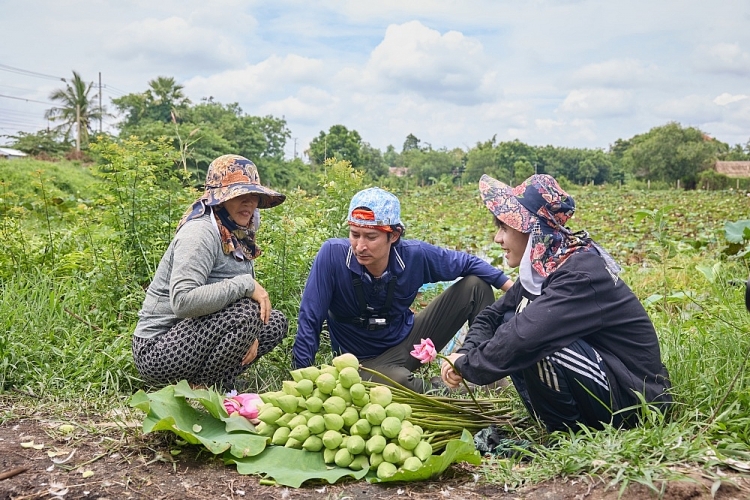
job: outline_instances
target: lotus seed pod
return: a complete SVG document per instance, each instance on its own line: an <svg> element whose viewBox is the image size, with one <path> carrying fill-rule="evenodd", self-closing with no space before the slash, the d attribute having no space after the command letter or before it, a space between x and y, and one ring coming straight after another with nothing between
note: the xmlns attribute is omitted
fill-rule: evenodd
<svg viewBox="0 0 750 500"><path fill-rule="evenodd" d="M296 382L292 381L283 381L282 384L282 389L283 393L287 395L291 395L297 397L301 395L296 389Z"/></svg>
<svg viewBox="0 0 750 500"><path fill-rule="evenodd" d="M340 446L338 447L341 448L345 448L347 447L347 443L350 436L346 435L342 435L342 441Z"/></svg>
<svg viewBox="0 0 750 500"><path fill-rule="evenodd" d="M267 392L259 395L264 402L267 403L273 404L274 406L278 406L276 400L278 396L283 395L283 392L277 391L270 391L272 392Z"/></svg>
<svg viewBox="0 0 750 500"><path fill-rule="evenodd" d="M402 423L402 428L409 427L413 427L413 424L408 420L403 420Z"/></svg>
<svg viewBox="0 0 750 500"><path fill-rule="evenodd" d="M290 437L287 441L284 446L286 448L301 449L302 447L303 442L294 438Z"/></svg>
<svg viewBox="0 0 750 500"><path fill-rule="evenodd" d="M270 442L274 445L284 445L287 441L289 437L291 430L287 427L279 427L274 433Z"/></svg>
<svg viewBox="0 0 750 500"><path fill-rule="evenodd" d="M340 467L348 467L353 460L353 456L351 454L346 448L342 448L337 451L334 460L335 464Z"/></svg>
<svg viewBox="0 0 750 500"><path fill-rule="evenodd" d="M280 408L286 413L296 413L298 405L298 401L297 396L290 395L286 394L288 395L280 396L277 400Z"/></svg>
<svg viewBox="0 0 750 500"><path fill-rule="evenodd" d="M393 464L399 464L401 457L400 447L395 443L388 443L383 450L382 454L384 461L389 462Z"/></svg>
<svg viewBox="0 0 750 500"><path fill-rule="evenodd" d="M268 424L262 421L255 426L255 430L258 435L265 437L272 437L278 427L272 424Z"/></svg>
<svg viewBox="0 0 750 500"><path fill-rule="evenodd" d="M323 414L326 429L331 430L337 431L341 430L344 426L344 421L341 415L335 414Z"/></svg>
<svg viewBox="0 0 750 500"><path fill-rule="evenodd" d="M372 453L369 458L370 466L374 468L378 467L384 460L383 459L382 453Z"/></svg>
<svg viewBox="0 0 750 500"><path fill-rule="evenodd" d="M424 432L421 426L417 425L413 425L414 430L417 431L421 439L422 435L423 437Z"/></svg>
<svg viewBox="0 0 750 500"><path fill-rule="evenodd" d="M310 434L319 434L325 431L325 421L323 415L314 415L307 421L307 425L310 430Z"/></svg>
<svg viewBox="0 0 750 500"><path fill-rule="evenodd" d="M302 369L298 369L296 370L290 371L290 375L292 376L293 381L298 382L304 378L302 374Z"/></svg>
<svg viewBox="0 0 750 500"><path fill-rule="evenodd" d="M310 396L306 401L306 409L313 413L318 413L322 409L323 401L319 398L314 396Z"/></svg>
<svg viewBox="0 0 750 500"><path fill-rule="evenodd" d="M386 407L385 408L387 417L395 417L400 420L404 420L406 412L404 407L399 403L393 402Z"/></svg>
<svg viewBox="0 0 750 500"><path fill-rule="evenodd" d="M355 435L351 435L347 441L346 447L353 456L359 455L359 454L364 452L365 448L365 440L361 436Z"/></svg>
<svg viewBox="0 0 750 500"><path fill-rule="evenodd" d="M302 415L296 415L288 422L287 426L292 429L293 429L299 425L304 425L308 422L307 421L306 417Z"/></svg>
<svg viewBox="0 0 750 500"><path fill-rule="evenodd" d="M365 419L358 419L355 423L350 426L350 435L357 435L365 437L365 438L369 436L371 430L371 426L369 422Z"/></svg>
<svg viewBox="0 0 750 500"><path fill-rule="evenodd" d="M362 408L366 407L369 403L369 396L370 395L366 394L361 398L359 399L352 397L352 404L360 408Z"/></svg>
<svg viewBox="0 0 750 500"><path fill-rule="evenodd" d="M401 467L405 470L414 472L422 467L422 463L419 458L413 456L406 459Z"/></svg>
<svg viewBox="0 0 750 500"><path fill-rule="evenodd" d="M275 407L270 407L261 412L258 417L261 421L270 424L275 424L278 419L283 415L283 409Z"/></svg>
<svg viewBox="0 0 750 500"><path fill-rule="evenodd" d="M431 444L426 441L420 441L418 445L414 448L413 452L415 456L424 462L432 455L433 451Z"/></svg>
<svg viewBox="0 0 750 500"><path fill-rule="evenodd" d="M377 477L380 479L386 479L391 477L397 472L397 468L394 464L384 461L378 465L377 470Z"/></svg>
<svg viewBox="0 0 750 500"><path fill-rule="evenodd" d="M350 407L346 408L344 412L341 415L344 421L344 425L347 427L350 427L356 423L360 419L359 413L355 407Z"/></svg>
<svg viewBox="0 0 750 500"><path fill-rule="evenodd" d="M341 398L337 396L330 396L323 404L324 411L328 414L335 414L339 415L343 414L347 407L345 401Z"/></svg>
<svg viewBox="0 0 750 500"><path fill-rule="evenodd" d="M275 406L271 403L263 403L257 407L259 413L268 408Z"/></svg>
<svg viewBox="0 0 750 500"><path fill-rule="evenodd" d="M331 374L336 381L338 378L339 373L338 369L333 366L325 364L320 367L321 374L326 373Z"/></svg>
<svg viewBox="0 0 750 500"><path fill-rule="evenodd" d="M392 403L392 394L390 388L382 385L378 385L370 389L370 402L373 404L378 404L384 408Z"/></svg>
<svg viewBox="0 0 750 500"><path fill-rule="evenodd" d="M278 420L277 418L276 425L279 426L290 427L289 424L293 418L294 418L298 415L295 413L286 413L288 414L283 414Z"/></svg>
<svg viewBox="0 0 750 500"><path fill-rule="evenodd" d="M367 410L371 405L371 404L369 401L368 403L362 406L360 412L361 414L365 414ZM369 396L368 394L368 398L369 400Z"/></svg>
<svg viewBox="0 0 750 500"><path fill-rule="evenodd" d="M359 455L354 457L353 461L350 463L349 468L352 470L358 471L370 466L370 464L367 455Z"/></svg>
<svg viewBox="0 0 750 500"><path fill-rule="evenodd" d="M305 397L310 396L314 388L314 382L306 378L304 378L296 383L295 388L301 395Z"/></svg>
<svg viewBox="0 0 750 500"><path fill-rule="evenodd" d="M310 397L314 397L318 398L322 401L326 399L328 395L322 393L319 388L316 387L311 394Z"/></svg>
<svg viewBox="0 0 750 500"><path fill-rule="evenodd" d="M384 435L382 429L380 425L373 425L375 426L371 426L370 435L373 436L378 436L376 435L382 436Z"/></svg>
<svg viewBox="0 0 750 500"><path fill-rule="evenodd" d="M298 414L302 416L307 420L316 414L309 411L309 410L305 410L301 412Z"/></svg>
<svg viewBox="0 0 750 500"><path fill-rule="evenodd" d="M304 450L312 452L319 452L323 447L323 443L321 438L315 435L311 435L303 442L302 447Z"/></svg>
<svg viewBox="0 0 750 500"><path fill-rule="evenodd" d="M353 400L362 400L367 394L366 389L364 385L360 383L355 383L349 387L350 394ZM357 373L358 377L360 375Z"/></svg>
<svg viewBox="0 0 750 500"><path fill-rule="evenodd" d="M349 390L345 388L338 382L331 394L332 396L336 396L340 397L345 400L346 403L352 403L352 398Z"/></svg>
<svg viewBox="0 0 750 500"><path fill-rule="evenodd" d="M323 455L325 464L333 464L334 462L335 456L338 450L338 448L333 449L325 448L323 450Z"/></svg>
<svg viewBox="0 0 750 500"><path fill-rule="evenodd" d="M407 450L399 445L399 451L401 455L400 462L398 463L402 464L409 458L414 456L412 451L411 450Z"/></svg>
<svg viewBox="0 0 750 500"><path fill-rule="evenodd" d="M382 452L387 444L385 437L381 436L373 436L367 440L366 445L366 451L371 454L376 453L382 453Z"/></svg>
<svg viewBox="0 0 750 500"><path fill-rule="evenodd" d="M398 441L400 446L407 450L413 450L421 440L421 435L413 428L406 427L408 428L402 428L398 435Z"/></svg>
<svg viewBox="0 0 750 500"><path fill-rule="evenodd" d="M304 442L310 435L310 431L306 424L302 424L294 427L291 431L289 435L289 439L295 439L300 441L300 447L302 442Z"/></svg>
<svg viewBox="0 0 750 500"><path fill-rule="evenodd" d="M322 373L316 381L316 385L320 392L327 395L331 394L335 387L337 383L337 379L333 375L329 373Z"/></svg>
<svg viewBox="0 0 750 500"><path fill-rule="evenodd" d="M312 381L314 383L321 372L320 369L315 366L308 366L310 367L302 368L300 371L303 378Z"/></svg>
<svg viewBox="0 0 750 500"><path fill-rule="evenodd" d="M409 419L410 418L412 414L412 410L411 406L407 403L401 403L401 404L405 411L405 419Z"/></svg>
<svg viewBox="0 0 750 500"><path fill-rule="evenodd" d="M356 356L350 353L346 353L333 358L332 363L335 368L340 372L347 367L351 367L357 369L359 368L359 361Z"/></svg>
<svg viewBox="0 0 750 500"><path fill-rule="evenodd" d="M329 430L324 433L322 437L322 441L325 447L329 449L338 449L343 441L343 436L338 432L333 430Z"/></svg>
<svg viewBox="0 0 750 500"><path fill-rule="evenodd" d="M396 438L399 434L402 428L402 422L395 417L386 417L381 424L380 427L384 436L390 439Z"/></svg>
<svg viewBox="0 0 750 500"><path fill-rule="evenodd" d="M371 404L365 413L365 416L371 425L380 425L386 417L386 413L384 408L378 404Z"/></svg>
<svg viewBox="0 0 750 500"><path fill-rule="evenodd" d="M339 382L343 387L349 389L352 385L361 383L361 377L357 368L346 367L340 371L339 376Z"/></svg>
<svg viewBox="0 0 750 500"><path fill-rule="evenodd" d="M305 397L301 396L300 395L297 399L298 411L305 410L306 408L306 401Z"/></svg>

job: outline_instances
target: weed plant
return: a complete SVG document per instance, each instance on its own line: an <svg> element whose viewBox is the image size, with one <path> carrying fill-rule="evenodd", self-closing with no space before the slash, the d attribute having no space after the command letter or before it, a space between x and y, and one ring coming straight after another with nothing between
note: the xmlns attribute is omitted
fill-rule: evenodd
<svg viewBox="0 0 750 500"><path fill-rule="evenodd" d="M65 164L63 172L46 163L17 164L27 175L11 176L6 164L0 161L0 236L5 244L0 261L0 421L15 418L43 405L45 411L106 413L124 408L127 397L142 385L133 366L129 343L146 286L171 238L179 218L199 193L191 186L200 183L174 168L175 153L168 145L127 141L97 144L96 167ZM585 229L624 265L623 277L646 306L659 335L664 360L671 374L676 404L666 417L642 406L643 426L629 431L608 428L600 432L559 433L549 436L531 421L525 435L536 439L537 451L530 463L512 459L487 461L482 470L485 478L510 489L553 477L600 477L618 490L636 481L660 493L659 481L682 473L685 467L698 466L715 476L713 465L750 460L750 383L746 364L750 347L750 314L743 309L743 283L748 275L748 254L727 255L723 224L748 217L750 200L740 192L683 192L633 189L626 187L572 187L579 209L570 225L572 230ZM318 178L320 192L290 191L285 204L264 212L257 240L264 253L256 262L258 279L270 293L272 304L290 318L290 333L281 346L255 364L243 377L258 391L276 389L287 376L301 293L315 254L325 238L346 236L345 214L352 194L370 184L344 162L330 161ZM452 186L446 183L420 188L393 182L400 199L408 237L479 254L502 266L497 246L491 244L494 227L473 186ZM330 347L324 331L317 363L330 361Z"/></svg>

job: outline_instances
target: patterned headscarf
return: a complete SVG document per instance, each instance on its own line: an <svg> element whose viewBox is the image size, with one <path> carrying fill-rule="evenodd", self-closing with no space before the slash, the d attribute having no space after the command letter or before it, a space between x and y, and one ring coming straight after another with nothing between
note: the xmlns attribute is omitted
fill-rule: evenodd
<svg viewBox="0 0 750 500"><path fill-rule="evenodd" d="M188 221L203 216L208 210L233 198L247 194L257 194L259 199L258 205L247 227L240 226L234 222L224 208L220 207L212 210L222 243L222 249L226 255L232 254L238 259L255 259L262 253L255 243L255 232L260 226L260 209L271 208L284 203L286 196L261 185L257 168L253 162L241 156L229 154L218 157L209 166L206 179L204 194L189 207L178 224L176 232Z"/></svg>
<svg viewBox="0 0 750 500"><path fill-rule="evenodd" d="M483 201L489 210L502 222L508 226L523 233L530 234L531 242L530 258L533 269L542 277L546 277L557 269L565 260L582 247L593 247L605 261L605 265L615 281L621 269L608 253L592 240L586 231L571 232L565 225L575 212L575 203L572 197L562 189L554 178L545 174L537 174L528 178L521 184L513 188L487 175L483 175L479 182L479 190Z"/></svg>

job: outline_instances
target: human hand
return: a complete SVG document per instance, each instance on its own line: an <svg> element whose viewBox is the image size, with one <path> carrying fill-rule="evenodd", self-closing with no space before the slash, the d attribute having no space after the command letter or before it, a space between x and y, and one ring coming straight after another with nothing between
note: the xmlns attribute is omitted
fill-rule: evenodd
<svg viewBox="0 0 750 500"><path fill-rule="evenodd" d="M259 340L256 338L251 345L249 349L243 358L241 362L243 366L247 365L253 362L257 356L259 344Z"/></svg>
<svg viewBox="0 0 750 500"><path fill-rule="evenodd" d="M457 388L464 378L452 368L451 362L454 364L464 354L453 353L445 358L450 362L443 362L441 369L441 378L446 385L452 389Z"/></svg>
<svg viewBox="0 0 750 500"><path fill-rule="evenodd" d="M270 319L271 309L271 304L269 296L266 290L256 281L255 284L255 288L250 298L255 301L259 303L260 309L260 317L264 324L268 324Z"/></svg>

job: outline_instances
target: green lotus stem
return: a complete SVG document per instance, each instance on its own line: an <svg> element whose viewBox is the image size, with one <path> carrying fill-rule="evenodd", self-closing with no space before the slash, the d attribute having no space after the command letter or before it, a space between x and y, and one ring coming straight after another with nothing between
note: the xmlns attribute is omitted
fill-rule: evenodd
<svg viewBox="0 0 750 500"><path fill-rule="evenodd" d="M469 394L481 413L482 408L477 401L475 397L473 392L464 378L462 376L461 380L464 386L467 390ZM460 374L460 373L455 367L452 361L442 354L438 354L437 357L442 359L446 361L451 367L455 373Z"/></svg>

